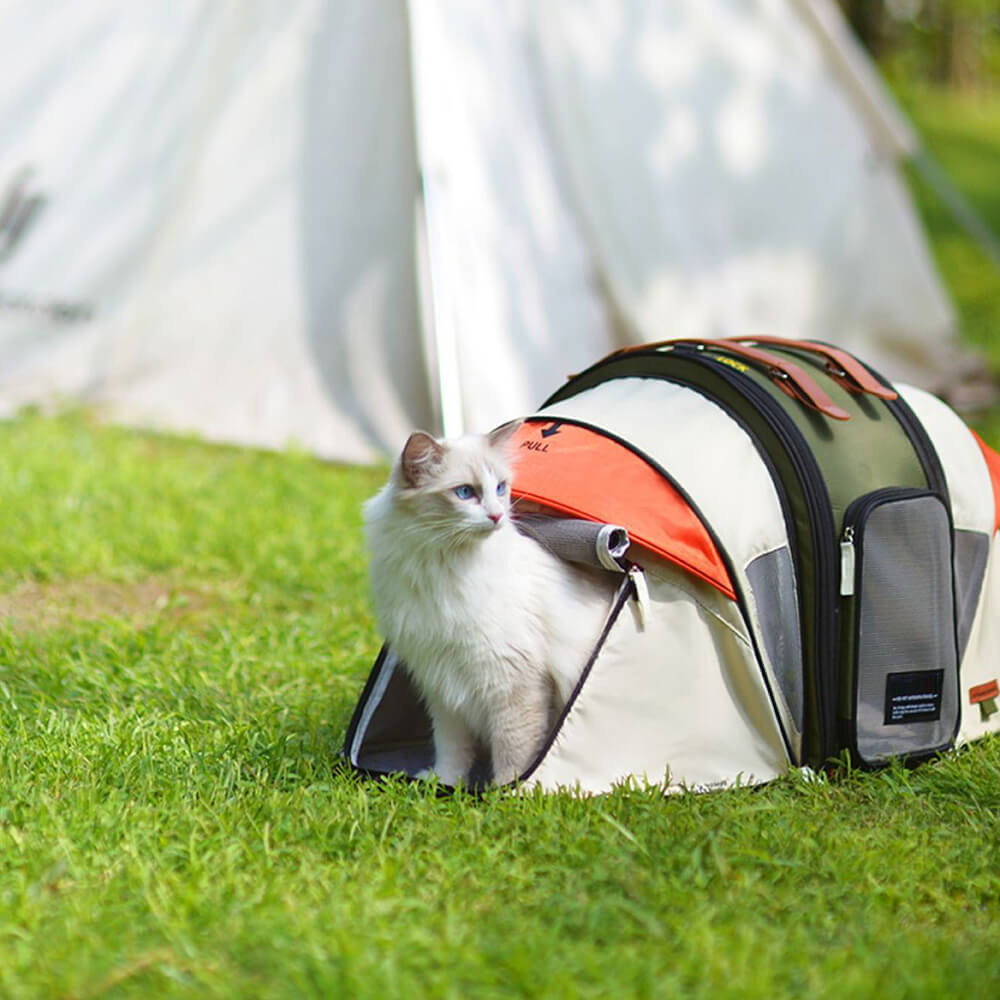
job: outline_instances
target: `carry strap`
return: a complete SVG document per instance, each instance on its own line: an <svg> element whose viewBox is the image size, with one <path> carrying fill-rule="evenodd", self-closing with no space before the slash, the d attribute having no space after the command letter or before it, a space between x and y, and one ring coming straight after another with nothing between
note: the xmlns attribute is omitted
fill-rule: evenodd
<svg viewBox="0 0 1000 1000"><path fill-rule="evenodd" d="M833 419L847 421L850 416L848 412L836 405L811 376L798 365L782 357L743 344L735 340L721 339L681 339L667 343L686 344L702 349L706 347L718 349L748 360L761 369L789 396Z"/></svg>
<svg viewBox="0 0 1000 1000"><path fill-rule="evenodd" d="M766 344L786 347L820 355L826 360L826 372L850 392L874 395L885 400L893 400L899 397L895 391L879 382L864 365L849 353L838 348L818 342L794 340L772 336L756 336L733 338L744 344Z"/></svg>
<svg viewBox="0 0 1000 1000"><path fill-rule="evenodd" d="M826 373L852 394L869 394L887 401L898 400L898 394L880 381L862 364L846 351L820 342L796 340L772 336L748 336L722 339L687 339L669 340L623 348L613 353L622 354L645 349L656 349L676 344L712 347L741 356L761 367L787 394L833 419L848 420L850 415L837 405L804 370L793 362L756 348L755 344L765 344L817 354L824 359Z"/></svg>

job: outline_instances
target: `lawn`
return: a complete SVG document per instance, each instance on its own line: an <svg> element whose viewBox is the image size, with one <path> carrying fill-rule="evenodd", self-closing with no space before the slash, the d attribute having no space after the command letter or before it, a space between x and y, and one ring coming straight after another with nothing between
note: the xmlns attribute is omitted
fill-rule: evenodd
<svg viewBox="0 0 1000 1000"><path fill-rule="evenodd" d="M267 454L100 426L83 412L52 418L30 413L0 426L0 774L0 997L15 998L438 996L606 996L931 998L991 996L1000 977L1000 740L994 738L920 769L861 774L845 770L820 783L792 775L765 788L664 799L656 790L629 787L591 801L568 796L437 797L424 786L363 783L337 766L341 738L378 644L367 598L358 504L380 484L382 471L332 466L295 452ZM1000 102L982 106L933 98L910 108L942 161L1000 229L1000 200L983 149L1000 164ZM921 189L919 197L971 339L1000 365L1000 281ZM997 445L1000 423L987 414L979 422Z"/></svg>

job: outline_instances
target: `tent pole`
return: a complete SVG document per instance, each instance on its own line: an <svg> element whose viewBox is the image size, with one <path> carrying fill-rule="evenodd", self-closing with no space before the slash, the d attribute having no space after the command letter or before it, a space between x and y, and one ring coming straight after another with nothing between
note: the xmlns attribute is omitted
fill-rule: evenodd
<svg viewBox="0 0 1000 1000"><path fill-rule="evenodd" d="M976 211L936 161L926 149L921 149L910 159L921 176L932 188L947 208L954 219L991 259L994 265L1000 270L1000 240L985 221Z"/></svg>
<svg viewBox="0 0 1000 1000"><path fill-rule="evenodd" d="M421 170L422 183L417 206L424 264L418 274L418 291L421 301L421 320L424 327L424 346L432 390L444 437L454 437L464 433L464 412L458 360L458 346L452 307L447 292L448 286L441 249L440 218L425 172Z"/></svg>
<svg viewBox="0 0 1000 1000"><path fill-rule="evenodd" d="M853 94L884 147L897 157L909 160L938 196L956 221L1000 269L1000 240L957 188L946 173L923 146L913 129L905 120L831 0L794 0L794 5L817 32L841 79Z"/></svg>
<svg viewBox="0 0 1000 1000"><path fill-rule="evenodd" d="M420 182L416 205L418 252L418 292L420 299L424 349L432 396L444 436L451 437L464 433L464 413L454 312L444 255L445 239L441 230L443 205L439 193L442 188L441 177L434 177L426 161L426 139L421 96L422 60L418 5L408 0L407 11L409 25L411 93L414 120L415 150Z"/></svg>
<svg viewBox="0 0 1000 1000"><path fill-rule="evenodd" d="M803 19L813 30L836 77L854 99L854 105L869 124L880 148L896 158L914 155L919 147L919 140L851 31L833 0L793 0L793 5Z"/></svg>

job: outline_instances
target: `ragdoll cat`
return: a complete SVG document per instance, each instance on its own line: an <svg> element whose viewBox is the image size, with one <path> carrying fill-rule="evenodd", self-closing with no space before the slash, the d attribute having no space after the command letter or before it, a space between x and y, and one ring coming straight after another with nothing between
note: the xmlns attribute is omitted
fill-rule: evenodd
<svg viewBox="0 0 1000 1000"><path fill-rule="evenodd" d="M432 720L435 757L433 771L448 785L467 780L479 746L489 753L494 783L516 780L533 761L573 689L602 626L614 585L604 574L571 567L516 529L511 518L510 490L511 470L505 447L518 425L514 422L489 434L438 440L420 431L410 435L387 484L364 508L374 602L381 629L398 657L405 663Z"/></svg>

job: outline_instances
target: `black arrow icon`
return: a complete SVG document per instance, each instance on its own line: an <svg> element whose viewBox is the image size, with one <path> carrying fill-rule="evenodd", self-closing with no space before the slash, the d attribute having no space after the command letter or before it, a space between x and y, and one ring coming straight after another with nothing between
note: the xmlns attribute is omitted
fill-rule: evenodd
<svg viewBox="0 0 1000 1000"><path fill-rule="evenodd" d="M561 421L556 421L541 430L541 435L543 438L547 438L559 433L559 430L562 425Z"/></svg>

